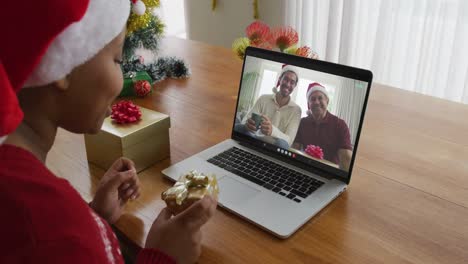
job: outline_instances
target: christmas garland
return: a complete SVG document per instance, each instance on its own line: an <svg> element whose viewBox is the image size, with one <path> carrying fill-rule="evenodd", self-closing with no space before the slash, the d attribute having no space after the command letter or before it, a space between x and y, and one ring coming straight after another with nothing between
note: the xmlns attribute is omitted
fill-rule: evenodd
<svg viewBox="0 0 468 264"><path fill-rule="evenodd" d="M126 61L132 60L136 49L141 47L150 50L156 54L159 50L159 44L162 38L165 26L162 22L158 17L153 17L149 23L148 27L143 28L135 30L131 34L127 34L124 44L123 51L123 56Z"/></svg>
<svg viewBox="0 0 468 264"><path fill-rule="evenodd" d="M135 59L132 61L122 63L122 68L124 72L137 72L146 71L150 76L154 82L158 82L163 80L167 78L176 78L176 79L189 77L191 73L190 70L183 60L175 57L159 57L156 62L149 64L143 64L139 59Z"/></svg>
<svg viewBox="0 0 468 264"><path fill-rule="evenodd" d="M160 0L130 0L132 4L132 12L127 23L127 34L124 43L122 69L124 76L132 76L142 72L146 72L152 80L147 80L148 82L141 82L133 81L134 94L141 96L145 96L152 90L148 88L148 83L152 84L163 80L167 78L187 78L190 74L190 70L183 60L172 57L160 57L152 63L145 64L145 60L150 62L158 52L165 26L155 11L160 5ZM150 58L145 58L144 54L136 54L140 52L144 53L146 51L150 51Z"/></svg>

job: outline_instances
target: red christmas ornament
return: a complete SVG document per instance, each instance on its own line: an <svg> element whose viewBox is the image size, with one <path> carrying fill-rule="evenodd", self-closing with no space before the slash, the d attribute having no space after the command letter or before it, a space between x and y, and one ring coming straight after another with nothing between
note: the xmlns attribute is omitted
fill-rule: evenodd
<svg viewBox="0 0 468 264"><path fill-rule="evenodd" d="M134 102L124 100L112 105L112 110L111 119L113 119L116 123L120 124L131 123L138 121L141 119L141 112L138 106L134 104L132 103Z"/></svg>
<svg viewBox="0 0 468 264"><path fill-rule="evenodd" d="M151 89L151 85L148 81L144 80L140 80L135 82L134 87L135 94L140 97L144 97L150 93Z"/></svg>
<svg viewBox="0 0 468 264"><path fill-rule="evenodd" d="M323 151L319 146L311 145L307 145L305 152L311 156L318 159L323 159L324 157Z"/></svg>

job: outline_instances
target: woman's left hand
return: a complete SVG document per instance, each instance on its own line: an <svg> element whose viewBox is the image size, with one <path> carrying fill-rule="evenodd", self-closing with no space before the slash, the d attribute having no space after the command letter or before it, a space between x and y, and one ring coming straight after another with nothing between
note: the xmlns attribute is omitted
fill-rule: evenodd
<svg viewBox="0 0 468 264"><path fill-rule="evenodd" d="M99 184L94 198L90 205L93 210L103 218L107 220L111 224L115 223L121 215L126 202L130 199L135 199L139 197L140 193L139 181L133 161L123 157L115 161L114 163L104 175Z"/></svg>

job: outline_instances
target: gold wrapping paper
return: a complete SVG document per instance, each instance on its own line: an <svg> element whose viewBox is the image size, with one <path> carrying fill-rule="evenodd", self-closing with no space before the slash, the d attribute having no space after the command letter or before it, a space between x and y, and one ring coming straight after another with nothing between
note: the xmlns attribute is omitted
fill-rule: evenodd
<svg viewBox="0 0 468 264"><path fill-rule="evenodd" d="M85 142L88 161L101 168L105 171L112 165L114 161L120 157L126 157L135 162L137 173L159 161L169 157L170 145L169 136L170 120L169 116L146 108L140 107L142 113L141 120L135 123L122 125L116 124L112 121L111 117L107 117L104 121L101 131L95 135L85 135Z"/></svg>
<svg viewBox="0 0 468 264"><path fill-rule="evenodd" d="M206 195L210 195L216 199L219 192L216 176L214 175L206 175L193 170L185 175L181 176L174 186L162 193L162 197L173 214L177 214L183 211L195 202L201 199Z"/></svg>

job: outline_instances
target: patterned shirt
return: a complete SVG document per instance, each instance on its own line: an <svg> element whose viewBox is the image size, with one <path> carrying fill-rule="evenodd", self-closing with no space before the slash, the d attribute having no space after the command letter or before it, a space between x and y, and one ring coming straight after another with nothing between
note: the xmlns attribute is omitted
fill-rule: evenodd
<svg viewBox="0 0 468 264"><path fill-rule="evenodd" d="M57 177L51 172L34 156L26 150L10 145L0 145L0 200L2 204L2 217L0 217L0 263L65 263L70 264L79 263L120 264L124 263L117 238L106 221L97 215L66 180ZM139 253L136 263L175 263L172 258L155 249L144 249Z"/></svg>

